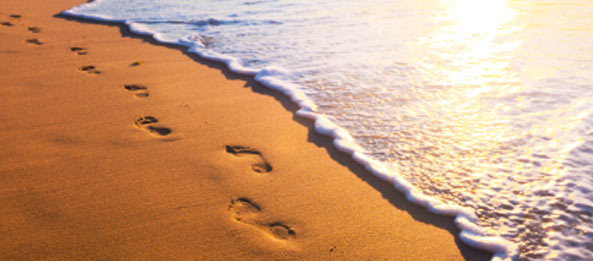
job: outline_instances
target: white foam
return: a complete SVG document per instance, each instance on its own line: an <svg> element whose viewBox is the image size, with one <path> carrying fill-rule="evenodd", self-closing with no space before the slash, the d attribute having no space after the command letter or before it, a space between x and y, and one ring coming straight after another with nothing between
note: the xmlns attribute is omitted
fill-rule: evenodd
<svg viewBox="0 0 593 261"><path fill-rule="evenodd" d="M79 6L74 7L64 11L60 14L70 16L83 18L93 20L105 22L119 22L123 23L127 21L124 19L116 19L107 15L103 14L85 14L82 10L99 6L104 0L96 0L94 1L85 3Z"/></svg>

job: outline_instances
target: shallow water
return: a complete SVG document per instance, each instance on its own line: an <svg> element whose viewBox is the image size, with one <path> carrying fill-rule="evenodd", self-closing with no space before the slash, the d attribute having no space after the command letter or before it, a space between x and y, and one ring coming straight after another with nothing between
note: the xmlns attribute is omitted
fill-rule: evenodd
<svg viewBox="0 0 593 261"><path fill-rule="evenodd" d="M580 0L560 1L488 1L454 0L402 1L372 0L361 2L332 0L328 1L266 0L259 1L103 0L72 9L68 13L99 19L126 21L134 31L153 35L157 40L186 45L204 57L224 61L235 71L257 75L256 79L293 97L303 108L303 115L315 115L319 131L343 138L338 147L347 151L356 151L354 157L408 194L409 198L438 212L468 217L458 223L470 236L462 237L467 243L499 252L500 258L579 260L593 260L593 33L593 1Z"/></svg>

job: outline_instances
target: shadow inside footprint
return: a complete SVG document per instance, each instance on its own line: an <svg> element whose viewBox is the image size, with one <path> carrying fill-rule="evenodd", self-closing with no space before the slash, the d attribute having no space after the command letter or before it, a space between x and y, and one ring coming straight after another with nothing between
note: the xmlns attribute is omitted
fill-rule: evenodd
<svg viewBox="0 0 593 261"><path fill-rule="evenodd" d="M18 14L10 14L9 17L11 18L18 19L22 18L22 15Z"/></svg>
<svg viewBox="0 0 593 261"><path fill-rule="evenodd" d="M245 224L253 226L267 233L272 237L278 240L287 240L291 238L297 236L294 230L288 226L282 223L278 222L267 224L262 222L258 220L260 212L262 211L260 207L247 198L238 198L231 200L231 204L228 209L231 213L231 218L236 221Z"/></svg>
<svg viewBox="0 0 593 261"><path fill-rule="evenodd" d="M27 27L29 28L27 29L33 33L40 33L41 31L41 29L37 27Z"/></svg>
<svg viewBox="0 0 593 261"><path fill-rule="evenodd" d="M227 145L225 148L226 152L238 156L248 156L254 159L256 162L252 164L252 170L259 173L268 173L272 171L272 167L264 158L260 151L248 147L238 146L233 146Z"/></svg>
<svg viewBox="0 0 593 261"><path fill-rule="evenodd" d="M152 116L145 116L136 120L135 123L136 126L145 130L152 134L163 136L169 135L172 131L171 129L162 127L156 127L151 125L158 122L158 121L159 120Z"/></svg>
<svg viewBox="0 0 593 261"><path fill-rule="evenodd" d="M147 87L140 85L135 84L132 84L128 85L124 85L124 88L129 91L132 92L136 92L136 94L135 96L139 98L145 98L149 96L149 94L147 91Z"/></svg>
<svg viewBox="0 0 593 261"><path fill-rule="evenodd" d="M82 72L86 72L90 74L101 74L101 72L95 69L97 68L93 65L89 65L87 66L83 66L78 69Z"/></svg>
<svg viewBox="0 0 593 261"><path fill-rule="evenodd" d="M1 22L0 24L4 26L15 26L10 22Z"/></svg>
<svg viewBox="0 0 593 261"><path fill-rule="evenodd" d="M269 225L270 231L270 233L276 237L276 238L285 240L296 235L296 233L288 226L284 224L280 223L274 223Z"/></svg>
<svg viewBox="0 0 593 261"><path fill-rule="evenodd" d="M72 47L70 48L71 52L75 52L78 55L85 55L87 54L87 50L86 48L78 47Z"/></svg>
<svg viewBox="0 0 593 261"><path fill-rule="evenodd" d="M27 43L38 45L42 45L43 43L37 39L35 38L31 39L27 39L26 42Z"/></svg>
<svg viewBox="0 0 593 261"><path fill-rule="evenodd" d="M158 121L155 117L151 116L145 116L140 118L135 121L136 126L142 127L141 126L150 124L155 123L159 122Z"/></svg>
<svg viewBox="0 0 593 261"><path fill-rule="evenodd" d="M130 63L130 67L140 66L142 63L141 61L138 61L134 62L131 64Z"/></svg>
<svg viewBox="0 0 593 261"><path fill-rule="evenodd" d="M147 128L151 133L155 133L161 136L165 136L170 134L172 131L171 129L167 128L158 127L148 126Z"/></svg>

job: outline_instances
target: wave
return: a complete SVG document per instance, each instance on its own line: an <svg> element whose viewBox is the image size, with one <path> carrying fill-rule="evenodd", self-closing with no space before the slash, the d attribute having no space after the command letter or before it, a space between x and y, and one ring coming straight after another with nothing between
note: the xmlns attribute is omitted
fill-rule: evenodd
<svg viewBox="0 0 593 261"><path fill-rule="evenodd" d="M98 21L115 22L124 22L127 24L131 23L154 24L187 24L201 26L213 26L236 25L244 25L248 26L253 25L281 25L282 22L274 20L229 20L212 18L195 20L146 20L134 19L128 20L120 19L116 19L106 15L85 15L79 11L85 7L90 7L95 6L101 3L101 0L96 0L70 9L62 12L63 15L68 15L74 17L79 17Z"/></svg>

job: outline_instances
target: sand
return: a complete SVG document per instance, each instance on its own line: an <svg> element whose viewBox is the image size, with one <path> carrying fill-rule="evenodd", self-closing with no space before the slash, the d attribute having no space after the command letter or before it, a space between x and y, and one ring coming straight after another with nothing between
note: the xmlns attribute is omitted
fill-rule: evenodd
<svg viewBox="0 0 593 261"><path fill-rule="evenodd" d="M175 47L158 44L148 38L131 35L124 27L56 17L61 11L84 2L80 0L2 0L0 6L0 138L0 259L127 259L260 260L283 259L334 260L487 260L491 254L468 247L459 241L452 218L435 215L410 203L389 184L379 180L332 146L329 138L314 133L311 122L295 116L296 107L280 94L257 85L252 79L231 73L221 65L204 61Z"/></svg>

